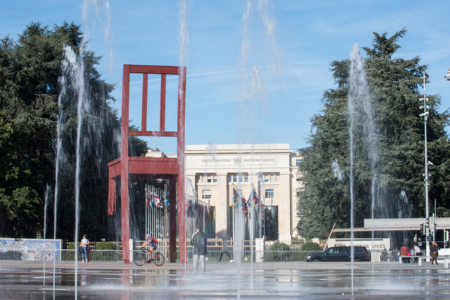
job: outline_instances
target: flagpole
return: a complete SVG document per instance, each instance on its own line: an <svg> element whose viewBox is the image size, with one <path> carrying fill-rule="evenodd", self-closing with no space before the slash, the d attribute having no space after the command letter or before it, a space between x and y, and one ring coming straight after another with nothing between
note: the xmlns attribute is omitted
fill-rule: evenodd
<svg viewBox="0 0 450 300"><path fill-rule="evenodd" d="M253 204L255 196L254 194L255 192L253 183L252 182L252 187L251 196L253 196L249 199L250 203L250 207L251 233L251 239L250 243L251 243L250 247L251 251L251 274L253 274L253 262L254 254L253 256L254 236L254 206ZM251 289L253 292L253 276L251 276Z"/></svg>
<svg viewBox="0 0 450 300"><path fill-rule="evenodd" d="M152 190L151 207L152 209L151 214L151 233L150 233L152 237L154 236L155 226L155 221L154 204L154 197L155 193L154 186L152 186Z"/></svg>
<svg viewBox="0 0 450 300"><path fill-rule="evenodd" d="M145 198L144 205L144 212L145 222L144 235L147 231L147 201L148 201L147 194L147 184L144 184L144 190L145 190L144 194Z"/></svg>

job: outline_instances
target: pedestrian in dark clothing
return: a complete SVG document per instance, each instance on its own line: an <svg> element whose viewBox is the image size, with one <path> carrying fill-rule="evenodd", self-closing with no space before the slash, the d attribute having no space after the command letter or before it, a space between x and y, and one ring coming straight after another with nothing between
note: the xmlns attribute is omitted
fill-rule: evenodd
<svg viewBox="0 0 450 300"><path fill-rule="evenodd" d="M432 242L432 244L430 248L431 256L431 263L433 266L433 261L438 265L437 259L438 255L439 247L436 242Z"/></svg>
<svg viewBox="0 0 450 300"><path fill-rule="evenodd" d="M388 260L389 254L387 250L386 251L386 247L381 253L381 261L383 262L387 262Z"/></svg>
<svg viewBox="0 0 450 300"><path fill-rule="evenodd" d="M222 238L222 253L221 251L220 257L218 261L219 262L221 262L223 256L226 255L229 257L231 263L232 262L234 261L231 258L230 254L228 252L227 240L224 236L224 238Z"/></svg>
<svg viewBox="0 0 450 300"><path fill-rule="evenodd" d="M196 274L198 270L198 262L200 259L200 265L202 273L205 273L205 256L207 253L207 237L205 233L203 233L197 226L196 230L191 239L191 244L193 247L193 256L194 270L194 274Z"/></svg>

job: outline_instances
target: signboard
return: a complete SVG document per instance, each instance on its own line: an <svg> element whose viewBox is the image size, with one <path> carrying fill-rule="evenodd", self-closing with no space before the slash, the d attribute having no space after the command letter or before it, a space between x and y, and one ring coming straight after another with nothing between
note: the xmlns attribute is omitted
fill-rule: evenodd
<svg viewBox="0 0 450 300"><path fill-rule="evenodd" d="M52 260L60 261L61 259L60 255L61 251L62 241L59 239L24 239L2 238L0 240L0 260L11 260L44 261L54 261Z"/></svg>
<svg viewBox="0 0 450 300"><path fill-rule="evenodd" d="M353 241L353 246L362 246L366 247L368 251L373 252L378 252L384 249L390 250L390 238L373 238L375 239L367 238L354 238ZM349 238L329 238L328 241L328 247L341 246L352 246L352 240Z"/></svg>

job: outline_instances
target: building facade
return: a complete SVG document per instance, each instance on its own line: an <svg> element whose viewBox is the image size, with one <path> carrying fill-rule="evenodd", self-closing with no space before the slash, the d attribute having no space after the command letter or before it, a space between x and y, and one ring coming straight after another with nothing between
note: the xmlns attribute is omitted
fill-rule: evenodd
<svg viewBox="0 0 450 300"><path fill-rule="evenodd" d="M289 144L269 144L239 145L186 145L185 158L186 193L214 207L215 214L214 219L215 233L216 237L228 236L233 237L232 227L234 218L232 212L233 187L247 200L253 188L254 188L264 206L264 210L259 221L264 224L264 234L262 229L258 234L263 234L269 239L290 243L292 236L297 236L296 226L298 222L297 212L297 194L302 184L298 172L298 165L301 161L299 154L289 149Z"/></svg>

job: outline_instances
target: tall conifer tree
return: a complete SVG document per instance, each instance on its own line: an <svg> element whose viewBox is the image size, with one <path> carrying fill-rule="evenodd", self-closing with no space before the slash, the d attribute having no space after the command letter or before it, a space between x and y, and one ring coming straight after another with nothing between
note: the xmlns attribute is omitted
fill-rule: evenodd
<svg viewBox="0 0 450 300"><path fill-rule="evenodd" d="M362 47L366 54L365 67L372 97L371 101L376 129L376 137L378 152L378 159L375 168L378 176L375 192L374 218L424 217L425 210L424 181L424 119L420 116L421 112L419 98L423 97L419 89L423 82L423 72L427 67L419 64L419 56L411 59L392 58L400 47L398 41L407 31L403 29L389 38L386 33L380 35L375 32L372 47ZM326 238L335 222L337 227L344 228L350 226L349 159L349 125L347 108L349 85L349 60L332 61L331 68L337 87L326 91L323 98L324 110L312 118L312 132L309 139L310 146L299 151L304 158L298 170L305 174L302 178L304 189L299 193L298 212L301 219L297 227L301 236L308 238L315 237ZM450 216L449 202L450 178L449 174L450 156L448 137L445 128L449 120L449 112L439 113L440 97L436 95L429 95L428 144L431 176L430 199L436 199L438 204L438 216ZM354 210L355 226L362 227L364 218L372 218L372 167L367 155L367 144L358 139L355 144L354 172L355 184ZM336 159L345 178L341 181L334 177L331 166Z"/></svg>

